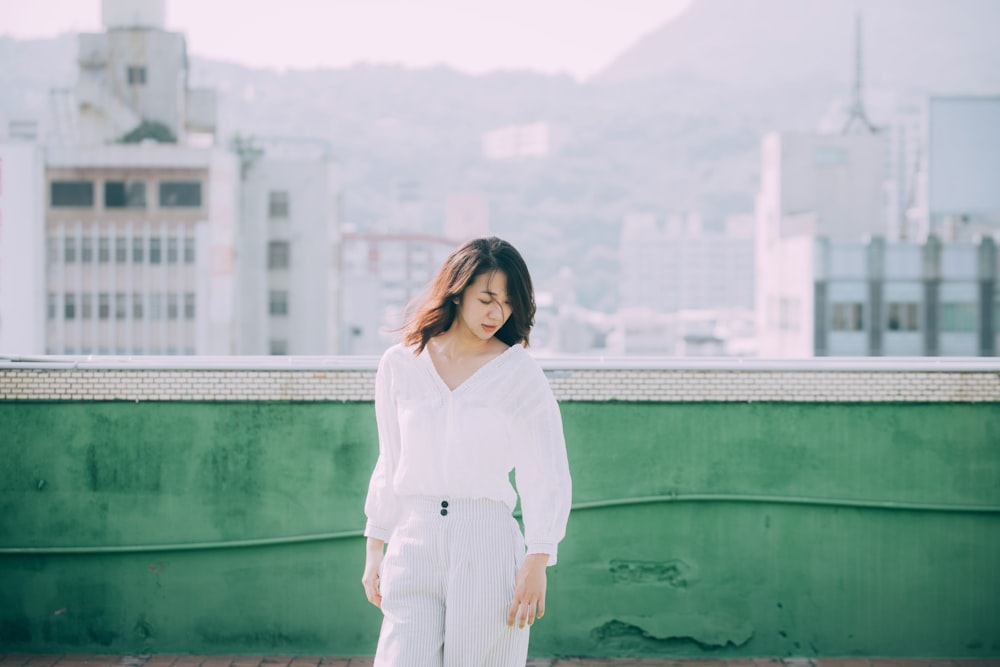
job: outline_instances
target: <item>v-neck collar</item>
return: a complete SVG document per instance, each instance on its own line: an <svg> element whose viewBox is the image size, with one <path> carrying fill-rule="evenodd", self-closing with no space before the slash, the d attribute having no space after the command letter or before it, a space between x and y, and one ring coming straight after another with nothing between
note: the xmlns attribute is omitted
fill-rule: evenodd
<svg viewBox="0 0 1000 667"><path fill-rule="evenodd" d="M496 365L509 354L516 344L510 346L504 351L490 359L474 371L453 389L447 384L440 374L431 356L429 348L426 345L418 356L424 360L425 366L430 374L442 390L449 395L455 395L472 384L489 368Z"/></svg>

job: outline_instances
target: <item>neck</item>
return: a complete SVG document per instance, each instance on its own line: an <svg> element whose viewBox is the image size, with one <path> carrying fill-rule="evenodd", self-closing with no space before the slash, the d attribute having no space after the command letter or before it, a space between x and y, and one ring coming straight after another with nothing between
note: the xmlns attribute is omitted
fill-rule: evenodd
<svg viewBox="0 0 1000 667"><path fill-rule="evenodd" d="M492 338L484 340L463 329L457 320L445 333L435 338L437 342L437 351L451 359L475 355L487 349L493 342Z"/></svg>

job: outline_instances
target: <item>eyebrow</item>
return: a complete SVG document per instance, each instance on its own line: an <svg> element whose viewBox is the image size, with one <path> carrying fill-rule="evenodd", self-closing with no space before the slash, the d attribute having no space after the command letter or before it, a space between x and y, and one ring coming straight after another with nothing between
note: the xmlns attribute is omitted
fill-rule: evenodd
<svg viewBox="0 0 1000 667"><path fill-rule="evenodd" d="M487 290L483 289L485 290L481 290L481 293L489 295L493 297L497 297L498 295L497 293Z"/></svg>

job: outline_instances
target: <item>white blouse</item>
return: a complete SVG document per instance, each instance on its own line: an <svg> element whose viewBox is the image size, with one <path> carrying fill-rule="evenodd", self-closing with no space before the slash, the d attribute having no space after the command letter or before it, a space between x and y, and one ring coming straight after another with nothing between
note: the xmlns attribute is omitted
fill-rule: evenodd
<svg viewBox="0 0 1000 667"><path fill-rule="evenodd" d="M384 352L376 377L375 404L379 441L379 456L372 476L365 505L367 520L364 535L388 541L400 515L402 496L415 495L449 498L487 498L504 502L513 511L519 491L528 554L549 553L549 566L556 563L557 545L564 536L571 503L571 483L559 408L543 371L521 345L514 345L488 362L452 391L439 375L427 349L414 356L415 347L397 345ZM517 491L510 485L509 472L514 469Z"/></svg>

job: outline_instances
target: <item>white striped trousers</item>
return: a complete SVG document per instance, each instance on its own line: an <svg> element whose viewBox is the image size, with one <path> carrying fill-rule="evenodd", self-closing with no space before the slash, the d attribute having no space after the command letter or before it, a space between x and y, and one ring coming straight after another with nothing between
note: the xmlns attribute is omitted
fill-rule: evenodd
<svg viewBox="0 0 1000 667"><path fill-rule="evenodd" d="M382 564L380 587L382 598L383 621L374 663L374 667L525 667L530 628L508 627L506 621L515 586L515 575L526 557L523 537L506 504L495 500L412 497L406 499L406 510L391 537Z"/></svg>

